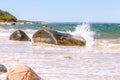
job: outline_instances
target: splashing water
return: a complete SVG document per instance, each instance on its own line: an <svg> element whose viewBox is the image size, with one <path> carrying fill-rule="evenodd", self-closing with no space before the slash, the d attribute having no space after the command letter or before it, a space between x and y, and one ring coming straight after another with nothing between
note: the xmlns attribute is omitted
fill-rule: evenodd
<svg viewBox="0 0 120 80"><path fill-rule="evenodd" d="M94 37L93 37L95 33L96 32L91 31L90 29L90 25L88 24L84 24L80 25L76 25L78 26L74 29L76 30L72 32L68 32L71 34L76 37L83 37L86 41L86 46L92 46L94 43Z"/></svg>

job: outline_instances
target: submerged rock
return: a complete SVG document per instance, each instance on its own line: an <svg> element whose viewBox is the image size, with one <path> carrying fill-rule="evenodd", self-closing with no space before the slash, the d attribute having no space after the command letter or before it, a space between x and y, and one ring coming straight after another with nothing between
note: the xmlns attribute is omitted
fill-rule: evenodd
<svg viewBox="0 0 120 80"><path fill-rule="evenodd" d="M86 44L86 43L85 39L81 37L82 38L77 39L72 36L72 35L65 33L61 33L56 31L48 30L38 30L38 31L34 33L32 37L33 41L33 44L38 45L40 44L38 43L43 43L54 44L58 45L73 46L85 46Z"/></svg>
<svg viewBox="0 0 120 80"><path fill-rule="evenodd" d="M23 41L30 41L30 39L26 34L26 33L20 30L17 30L11 34L9 38L10 40Z"/></svg>
<svg viewBox="0 0 120 80"><path fill-rule="evenodd" d="M44 28L49 29L53 27L48 26L42 26L42 28Z"/></svg>
<svg viewBox="0 0 120 80"><path fill-rule="evenodd" d="M7 72L7 69L4 65L0 64L0 74L3 73Z"/></svg>
<svg viewBox="0 0 120 80"><path fill-rule="evenodd" d="M41 78L29 67L25 65L21 65L16 67L8 73L6 80L41 80Z"/></svg>
<svg viewBox="0 0 120 80"><path fill-rule="evenodd" d="M72 57L70 56L64 56L65 59L68 60L72 59Z"/></svg>

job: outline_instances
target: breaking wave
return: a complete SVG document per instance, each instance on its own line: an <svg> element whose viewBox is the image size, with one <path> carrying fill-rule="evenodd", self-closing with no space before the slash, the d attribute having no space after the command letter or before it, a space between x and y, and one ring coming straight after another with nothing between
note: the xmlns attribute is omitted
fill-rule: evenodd
<svg viewBox="0 0 120 80"><path fill-rule="evenodd" d="M75 29L75 31L68 31L70 34L76 37L83 37L86 41L86 46L92 46L94 43L94 38L95 32L93 31L91 31L90 26L90 24L84 23L81 25L77 25Z"/></svg>

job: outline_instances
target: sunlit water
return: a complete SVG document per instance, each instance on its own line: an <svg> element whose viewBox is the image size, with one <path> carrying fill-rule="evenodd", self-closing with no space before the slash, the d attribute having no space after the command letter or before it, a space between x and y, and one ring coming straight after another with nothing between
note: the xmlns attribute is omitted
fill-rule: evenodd
<svg viewBox="0 0 120 80"><path fill-rule="evenodd" d="M9 38L10 34L15 30L5 31L1 30L0 35L0 64L2 64L6 66L8 70L9 71L17 65L24 64L30 67L44 80L120 80L120 39L103 39L95 40L92 38L93 34L94 33L88 34L92 37L88 37L85 39L89 38L91 38L87 40L89 41L89 40L93 43L89 45L91 46L80 47L76 46L61 46L46 44L42 44L39 46L34 46L33 47L32 42L30 42L10 41ZM1 76L0 74L0 80L5 80L6 76L6 74L2 74ZM35 31L26 31L30 38ZM74 35L78 32L70 32ZM66 58L70 56L72 58ZM89 30L86 31L90 32Z"/></svg>

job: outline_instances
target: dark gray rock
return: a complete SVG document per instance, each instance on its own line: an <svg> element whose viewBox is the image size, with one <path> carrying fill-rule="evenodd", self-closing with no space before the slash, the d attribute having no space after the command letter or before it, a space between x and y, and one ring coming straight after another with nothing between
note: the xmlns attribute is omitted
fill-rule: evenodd
<svg viewBox="0 0 120 80"><path fill-rule="evenodd" d="M74 39L72 35L65 33L61 33L56 31L50 30L38 30L38 31L34 33L32 37L33 41L33 45L35 42L35 45L39 45L39 43L43 43L54 44L58 45L73 46L85 46L86 44L86 43L85 39L81 37L82 38L76 39L75 37Z"/></svg>
<svg viewBox="0 0 120 80"><path fill-rule="evenodd" d="M7 69L4 65L0 64L0 74L3 73L7 72Z"/></svg>
<svg viewBox="0 0 120 80"><path fill-rule="evenodd" d="M26 34L26 33L20 30L17 30L11 34L9 38L9 40L24 41L31 41L31 40Z"/></svg>

